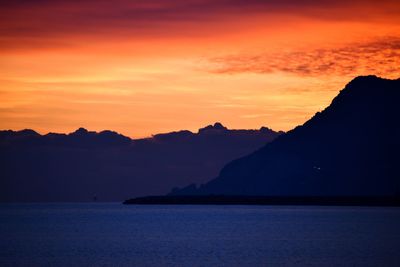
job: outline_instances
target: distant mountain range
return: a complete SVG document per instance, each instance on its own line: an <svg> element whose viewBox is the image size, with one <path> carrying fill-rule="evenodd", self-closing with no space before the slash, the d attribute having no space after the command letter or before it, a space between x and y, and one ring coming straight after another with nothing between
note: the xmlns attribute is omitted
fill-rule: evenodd
<svg viewBox="0 0 400 267"><path fill-rule="evenodd" d="M347 85L324 111L318 113L303 125L299 126L247 156L235 160L226 165L215 179L198 187L192 184L182 189L176 189L169 195L247 195L270 196L400 196L400 79L394 80L383 79L375 76L364 76L355 78Z"/></svg>
<svg viewBox="0 0 400 267"><path fill-rule="evenodd" d="M128 197L155 194L166 194L173 186L183 186L191 182L202 183L207 182L209 178L215 176L225 163L249 153L274 139L282 133L263 127L258 130L230 130L218 123L199 129L198 134L187 131L181 131L155 135L150 138L132 139L112 131L92 132L82 128L70 134L50 133L43 136L32 130L12 131L0 131L0 202L18 201L120 201Z"/></svg>

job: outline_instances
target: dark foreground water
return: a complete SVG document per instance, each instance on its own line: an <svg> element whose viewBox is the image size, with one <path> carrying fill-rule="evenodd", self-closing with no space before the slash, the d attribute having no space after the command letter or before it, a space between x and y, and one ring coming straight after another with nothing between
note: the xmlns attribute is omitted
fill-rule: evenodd
<svg viewBox="0 0 400 267"><path fill-rule="evenodd" d="M338 207L319 207L247 206L146 206L112 204L0 204L0 266L400 266L400 208Z"/></svg>

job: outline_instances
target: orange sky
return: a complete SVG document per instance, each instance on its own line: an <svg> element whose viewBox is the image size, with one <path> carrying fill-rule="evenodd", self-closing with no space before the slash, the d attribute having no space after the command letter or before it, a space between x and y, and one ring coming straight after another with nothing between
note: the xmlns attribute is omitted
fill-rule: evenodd
<svg viewBox="0 0 400 267"><path fill-rule="evenodd" d="M17 129L32 128L42 133L53 132L70 132L81 126L93 130L111 129L132 137L142 137L161 132L183 129L195 130L204 125L219 121L230 128L256 128L267 126L276 130L288 130L305 121L316 112L327 106L331 100L350 79L358 75L375 74L390 78L400 78L400 4L394 1L349 1L328 1L294 0L274 1L248 0L216 1L208 0L98 1L90 0L78 1L56 0L27 1L18 0L5 2L0 12L0 129Z"/></svg>

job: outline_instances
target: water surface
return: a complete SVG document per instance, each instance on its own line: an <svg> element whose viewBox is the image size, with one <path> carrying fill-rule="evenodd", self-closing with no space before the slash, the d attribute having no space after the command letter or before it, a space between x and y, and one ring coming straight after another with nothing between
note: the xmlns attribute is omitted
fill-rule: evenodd
<svg viewBox="0 0 400 267"><path fill-rule="evenodd" d="M87 204L0 204L0 266L400 266L400 208L278 206L152 206L122 205L118 203L99 203Z"/></svg>

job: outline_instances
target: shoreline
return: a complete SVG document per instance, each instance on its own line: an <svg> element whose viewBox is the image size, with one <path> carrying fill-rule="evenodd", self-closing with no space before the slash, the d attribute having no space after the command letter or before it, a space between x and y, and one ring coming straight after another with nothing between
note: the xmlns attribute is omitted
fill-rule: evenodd
<svg viewBox="0 0 400 267"><path fill-rule="evenodd" d="M143 205L304 205L327 206L385 206L400 207L400 196L394 196L389 197L385 196L331 196L327 197L323 196L238 196L216 195L206 195L204 196L148 196L129 199L124 201L123 204L128 205L132 204Z"/></svg>

